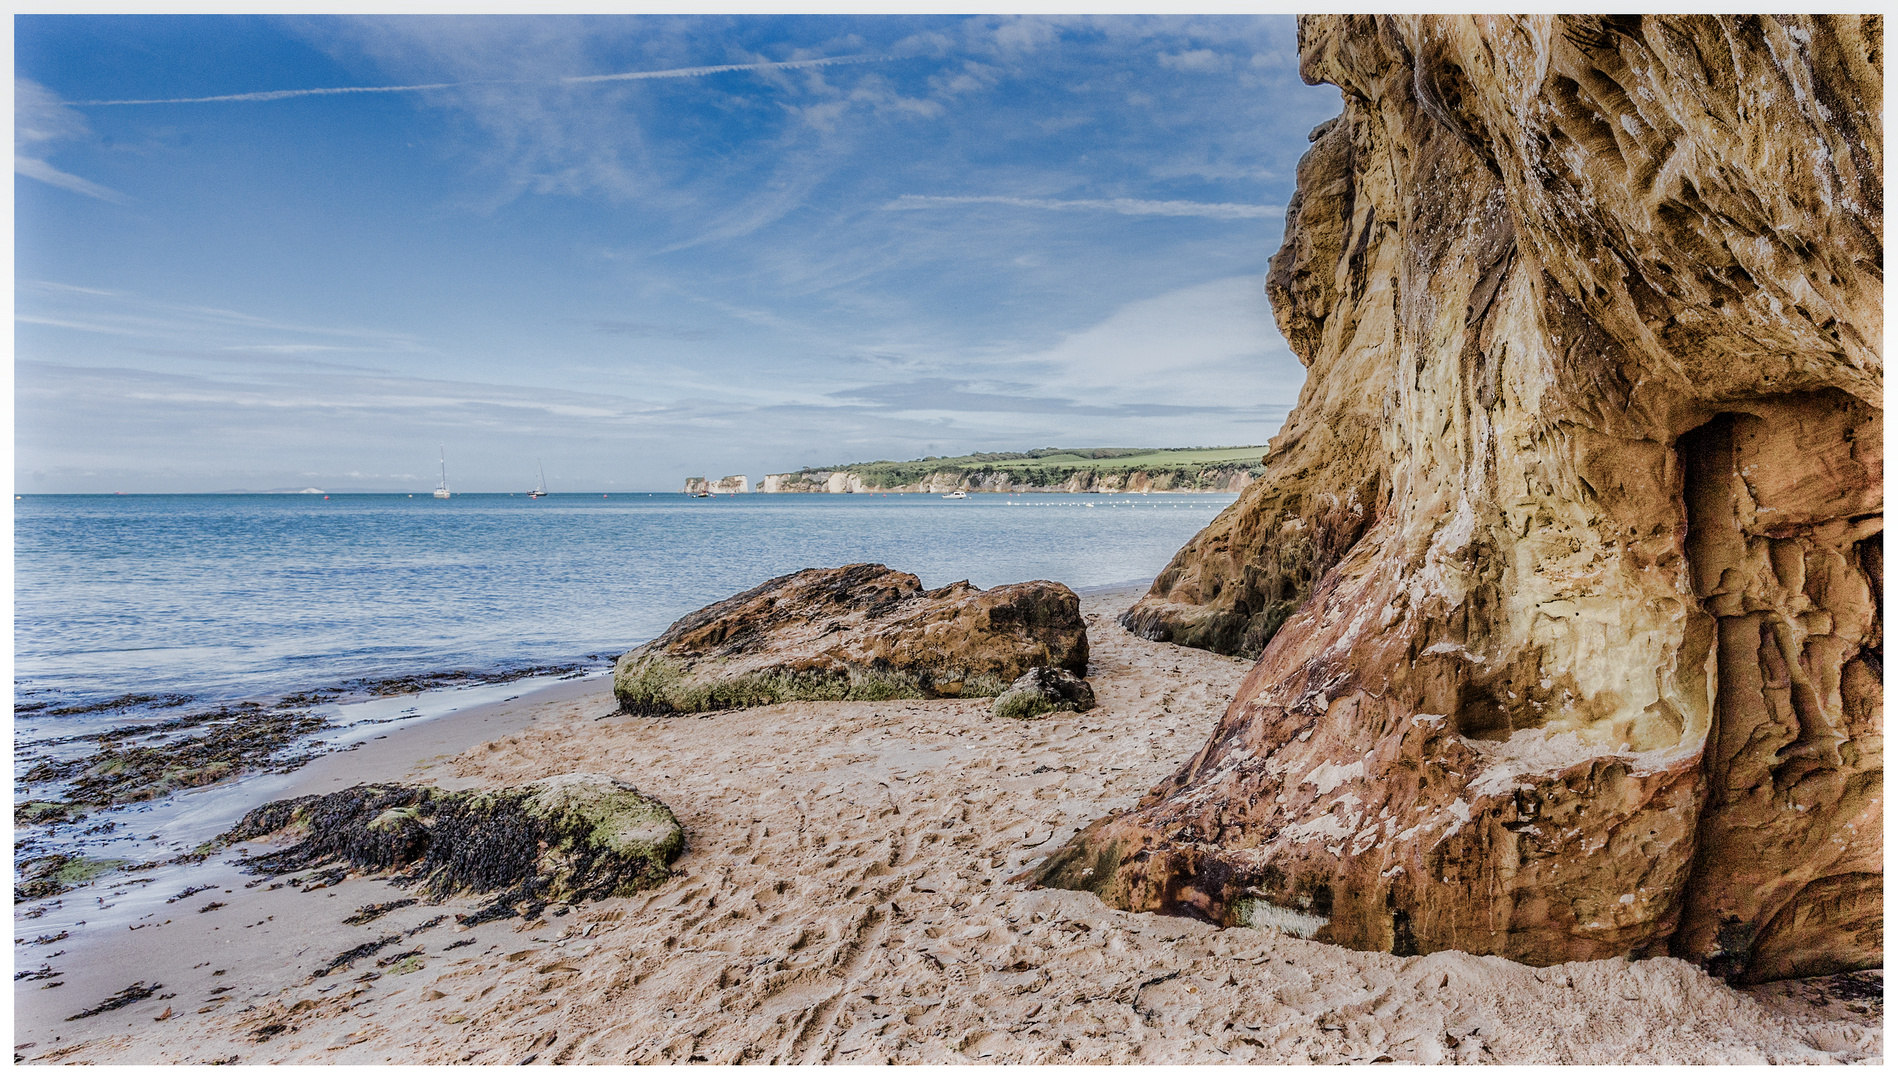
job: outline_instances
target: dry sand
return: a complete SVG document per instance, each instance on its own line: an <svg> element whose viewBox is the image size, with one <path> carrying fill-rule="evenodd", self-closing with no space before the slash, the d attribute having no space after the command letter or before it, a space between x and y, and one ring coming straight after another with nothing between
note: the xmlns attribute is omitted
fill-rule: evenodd
<svg viewBox="0 0 1898 1080"><path fill-rule="evenodd" d="M1456 952L1409 958L1345 950L1274 933L1108 909L1091 895L1007 884L1090 820L1131 803L1200 747L1249 664L1131 637L1112 622L1131 592L1085 595L1099 709L1022 721L988 717L985 702L806 703L659 720L616 716L603 680L563 687L309 767L312 790L379 776L467 784L516 784L568 771L611 772L671 805L690 839L667 887L539 920L457 928L452 916L475 905L416 903L362 926L341 923L364 904L403 898L384 881L353 878L330 890L232 884L156 910L113 956L67 956L67 986L16 994L16 1054L28 1062L452 1063L919 1062L1152 1063L1243 1062L1715 1063L1878 1062L1883 1006L1835 977L1736 991L1678 960L1606 961L1539 969ZM138 979L166 984L153 998L85 1020L61 1020ZM340 951L393 936L381 952L321 978L311 974Z"/></svg>

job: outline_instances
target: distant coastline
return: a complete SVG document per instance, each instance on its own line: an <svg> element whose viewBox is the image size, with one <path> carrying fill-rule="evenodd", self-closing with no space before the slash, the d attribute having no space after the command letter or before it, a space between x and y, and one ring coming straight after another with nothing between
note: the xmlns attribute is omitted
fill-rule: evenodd
<svg viewBox="0 0 1898 1080"><path fill-rule="evenodd" d="M762 493L880 494L884 493L1013 492L1067 493L1238 492L1263 471L1264 446L1229 447L1044 449L1017 453L988 453L949 458L932 457L903 462L877 461L765 475L757 490Z"/></svg>

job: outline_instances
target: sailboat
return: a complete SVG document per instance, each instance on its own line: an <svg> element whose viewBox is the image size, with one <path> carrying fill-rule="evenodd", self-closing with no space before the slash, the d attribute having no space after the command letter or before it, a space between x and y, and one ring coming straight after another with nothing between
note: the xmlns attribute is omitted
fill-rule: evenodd
<svg viewBox="0 0 1898 1080"><path fill-rule="evenodd" d="M447 499L451 497L451 492L446 482L445 467L445 448L437 447L441 454L441 484L433 493L436 499Z"/></svg>
<svg viewBox="0 0 1898 1080"><path fill-rule="evenodd" d="M543 467L537 459L537 466L539 469L539 481L535 488L528 493L528 496L535 499L546 496L547 492L545 488L544 471L544 465Z"/></svg>

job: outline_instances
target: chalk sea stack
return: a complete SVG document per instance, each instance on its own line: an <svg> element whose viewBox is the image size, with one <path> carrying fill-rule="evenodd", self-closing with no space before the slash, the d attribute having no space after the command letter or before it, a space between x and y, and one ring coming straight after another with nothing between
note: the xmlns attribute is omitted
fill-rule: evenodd
<svg viewBox="0 0 1898 1080"><path fill-rule="evenodd" d="M809 569L774 579L683 617L659 637L623 655L615 667L615 693L623 709L634 714L684 713L794 701L996 696L1031 667L1054 667L1085 675L1088 647L1077 595L1060 583L1036 581L979 590L965 581L925 591L917 577L876 564L855 564L835 569Z"/></svg>
<svg viewBox="0 0 1898 1080"><path fill-rule="evenodd" d="M1741 983L1882 964L1882 19L1877 16L1351 16L1300 18L1302 76L1343 90L1343 115L1315 130L1266 286L1280 327L1310 371L1300 402L1265 458L1266 473L1176 557L1123 622L1148 637L1259 657L1205 748L1129 812L1095 822L1040 870L1041 884L1090 889L1117 906L1278 928L1350 947L1416 954L1452 948L1540 964L1621 956L1680 955Z"/></svg>

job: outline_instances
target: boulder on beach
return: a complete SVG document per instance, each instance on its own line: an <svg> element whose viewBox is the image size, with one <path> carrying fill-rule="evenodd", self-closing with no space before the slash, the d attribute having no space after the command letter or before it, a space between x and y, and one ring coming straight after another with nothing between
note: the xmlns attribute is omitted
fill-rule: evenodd
<svg viewBox="0 0 1898 1080"><path fill-rule="evenodd" d="M1093 690L1087 681L1064 669L1044 667L1030 668L990 705L992 715L1011 718L1028 718L1058 711L1086 712L1096 706Z"/></svg>
<svg viewBox="0 0 1898 1080"><path fill-rule="evenodd" d="M979 590L965 581L925 591L917 577L876 564L855 564L835 569L809 569L774 579L683 617L659 637L621 656L615 670L615 693L623 710L638 715L685 713L794 701L996 696L1032 667L1056 668L1084 676L1089 648L1077 595L1059 582L1035 581Z"/></svg>
<svg viewBox="0 0 1898 1080"><path fill-rule="evenodd" d="M668 807L618 779L601 774L575 773L551 777L523 787L468 791L379 783L270 803L248 813L221 841L229 844L273 835L293 841L288 847L241 860L249 871L271 874L315 870L339 881L348 871L394 870L400 882L421 885L438 896L466 890L500 894L464 923L536 913L549 904L627 895L670 878L669 864L684 851L684 832Z"/></svg>
<svg viewBox="0 0 1898 1080"><path fill-rule="evenodd" d="M1882 964L1882 17L1802 15L1310 16L1298 20L1302 77L1342 88L1343 114L1315 129L1266 285L1278 323L1310 374L1255 483L1177 555L1123 624L1146 637L1258 657L1258 663L1203 750L1132 809L1097 821L1039 871L1042 884L1090 889L1111 904L1271 928L1361 950L1486 953L1537 964L1670 954L1743 984Z"/></svg>

